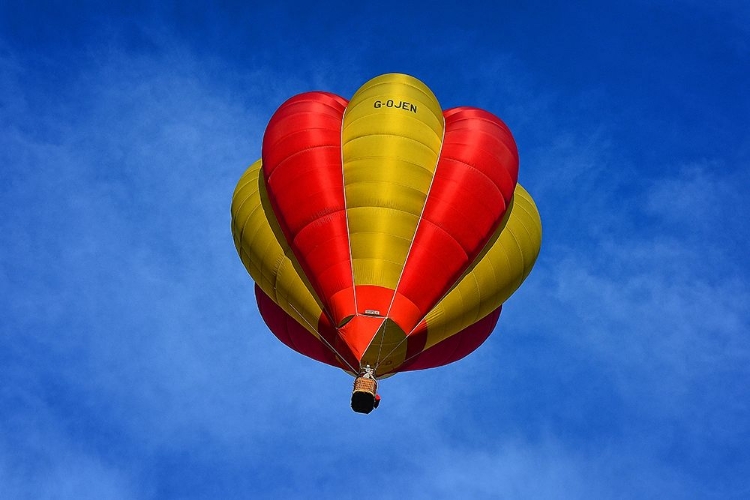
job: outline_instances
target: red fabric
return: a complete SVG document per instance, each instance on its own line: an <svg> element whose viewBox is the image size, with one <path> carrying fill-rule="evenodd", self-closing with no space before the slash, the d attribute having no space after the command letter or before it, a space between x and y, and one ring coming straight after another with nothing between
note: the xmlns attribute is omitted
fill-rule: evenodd
<svg viewBox="0 0 750 500"><path fill-rule="evenodd" d="M321 92L308 92L293 97L284 103L271 118L264 135L262 157L268 195L284 235L318 296L323 300L336 323L354 312L354 306L349 245L346 221L341 156L341 125L347 101L333 94ZM336 307L332 307L326 300L338 292L352 288L351 293L338 296Z"/></svg>
<svg viewBox="0 0 750 500"><path fill-rule="evenodd" d="M513 195L518 176L518 157L515 143L506 125L491 113L474 108L463 107L445 111L446 127L442 151L420 224L397 291L396 300L401 295L419 308L422 314L416 318L393 318L409 332L416 327L416 323L439 301L479 254L500 222Z"/></svg>
<svg viewBox="0 0 750 500"><path fill-rule="evenodd" d="M478 348L489 336L497 324L501 311L501 306L484 318L454 335L431 347L414 355L394 371L399 372L426 369L445 365L460 360ZM413 337L425 337L417 331ZM407 350L407 356L411 355Z"/></svg>

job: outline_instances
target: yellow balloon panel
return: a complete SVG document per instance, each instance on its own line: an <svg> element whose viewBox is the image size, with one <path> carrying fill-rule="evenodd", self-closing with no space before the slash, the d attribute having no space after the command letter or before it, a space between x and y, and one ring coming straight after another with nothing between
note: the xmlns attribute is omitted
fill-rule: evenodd
<svg viewBox="0 0 750 500"><path fill-rule="evenodd" d="M382 233L389 232L390 235L396 238L411 241L413 234L413 228L419 220L419 216L409 212L386 208L376 207L357 207L348 209L348 215L354 215L349 221L349 229L352 234L367 233ZM361 251L366 252L366 248Z"/></svg>
<svg viewBox="0 0 750 500"><path fill-rule="evenodd" d="M542 235L540 215L529 193L519 183L515 190L513 200L504 221L476 262L447 295L425 317L428 329L426 349L471 325L502 305L527 277L539 253Z"/></svg>
<svg viewBox="0 0 750 500"><path fill-rule="evenodd" d="M391 319L385 319L362 358L361 363L365 365L369 364L376 369L382 367L384 371L400 365L405 361L408 347L405 333Z"/></svg>
<svg viewBox="0 0 750 500"><path fill-rule="evenodd" d="M347 186L346 195L349 202L348 207L351 215L351 210L361 207L372 207L398 210L411 214L419 214L423 206L426 193L398 183L370 181L371 182L362 182L352 183Z"/></svg>
<svg viewBox="0 0 750 500"><path fill-rule="evenodd" d="M319 338L316 329L323 307L313 294L311 286L303 280L302 275L293 259L291 250L284 239L266 196L263 178L260 174L261 160L250 166L240 179L233 196L231 208L232 220L232 231L235 245L243 263L253 279L267 295L287 313L314 335Z"/></svg>
<svg viewBox="0 0 750 500"><path fill-rule="evenodd" d="M377 285L392 289L396 288L429 191L441 148L444 124L440 105L430 90L418 80L407 75L391 74L378 77L365 84L353 97L345 112L342 131L342 148L345 191L355 285Z"/></svg>
<svg viewBox="0 0 750 500"><path fill-rule="evenodd" d="M391 159L393 166L396 170L390 169L372 169L372 163L366 159L361 160L349 159L347 163L346 177L349 184L354 184L364 182L393 182L410 188L420 193L424 194L424 188L420 189L416 186L429 186L432 180L433 170L417 165L415 165L423 168L413 168L413 166L404 164L398 165L399 159Z"/></svg>
<svg viewBox="0 0 750 500"><path fill-rule="evenodd" d="M405 211L376 207L360 207L349 210L350 216L349 220L350 240L355 284L377 285L394 289L408 254L418 220L418 215Z"/></svg>

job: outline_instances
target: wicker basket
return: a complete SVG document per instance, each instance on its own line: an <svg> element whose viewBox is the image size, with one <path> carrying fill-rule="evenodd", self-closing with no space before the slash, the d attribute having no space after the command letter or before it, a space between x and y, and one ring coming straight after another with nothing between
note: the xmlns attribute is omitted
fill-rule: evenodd
<svg viewBox="0 0 750 500"><path fill-rule="evenodd" d="M357 377L354 382L353 392L366 392L375 395L377 391L377 381L371 378Z"/></svg>

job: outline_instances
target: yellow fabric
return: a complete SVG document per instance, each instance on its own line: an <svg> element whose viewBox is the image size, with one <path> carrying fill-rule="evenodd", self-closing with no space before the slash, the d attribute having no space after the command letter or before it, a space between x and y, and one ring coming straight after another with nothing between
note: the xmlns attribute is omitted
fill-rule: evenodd
<svg viewBox="0 0 750 500"><path fill-rule="evenodd" d="M460 331L486 316L506 301L528 276L540 250L542 233L540 216L535 204L528 192L519 183L515 190L513 199L504 221L473 265L450 292L429 312L425 319L428 327L427 348Z"/></svg>
<svg viewBox="0 0 750 500"><path fill-rule="evenodd" d="M386 317L382 324L362 358L361 363L362 366L370 365L376 369L380 368L384 371L400 366L406 359L408 345L406 341L406 335L402 329L394 322Z"/></svg>
<svg viewBox="0 0 750 500"><path fill-rule="evenodd" d="M302 278L303 274L283 236L269 203L263 178L260 174L261 160L250 166L240 179L233 195L231 208L232 220L232 232L236 248L244 265L253 279L269 297L287 313L314 335L320 338L316 330L323 306L316 298L309 283Z"/></svg>
<svg viewBox="0 0 750 500"><path fill-rule="evenodd" d="M442 144L444 121L439 103L430 90L419 80L404 74L387 74L373 79L360 88L350 101L344 116L342 134L342 154L348 223L350 236L354 281L355 285L377 285L393 289L397 286L430 187Z"/></svg>

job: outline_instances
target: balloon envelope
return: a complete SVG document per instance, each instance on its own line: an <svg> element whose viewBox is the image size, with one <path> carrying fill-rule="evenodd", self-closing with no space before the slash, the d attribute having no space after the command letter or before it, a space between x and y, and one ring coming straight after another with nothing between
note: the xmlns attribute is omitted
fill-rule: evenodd
<svg viewBox="0 0 750 500"><path fill-rule="evenodd" d="M232 230L237 251L256 284L256 298L261 315L274 334L289 347L316 360L356 373L369 364L378 376L443 365L461 359L482 344L495 327L503 303L523 282L536 260L541 244L541 220L531 196L518 184L518 152L509 128L493 114L476 108L460 107L443 111L433 93L421 81L404 74L386 74L366 82L349 101L328 92L308 92L290 98L273 115L264 134L262 156L241 177L232 200Z"/></svg>

